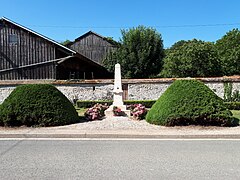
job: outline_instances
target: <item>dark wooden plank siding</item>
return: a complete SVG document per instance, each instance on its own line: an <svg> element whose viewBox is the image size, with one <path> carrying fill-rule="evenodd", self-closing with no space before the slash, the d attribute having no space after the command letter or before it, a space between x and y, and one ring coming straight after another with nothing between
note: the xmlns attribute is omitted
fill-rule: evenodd
<svg viewBox="0 0 240 180"><path fill-rule="evenodd" d="M46 62L56 59L56 46L52 43L32 33L11 24L5 23L7 22L0 21L0 79L3 80L33 79L53 79L57 76L55 75L56 69L54 62L46 63L42 62ZM17 43L10 43L9 35L16 35L17 39ZM38 65L39 63L43 63L44 64Z"/></svg>
<svg viewBox="0 0 240 180"><path fill-rule="evenodd" d="M105 40L101 37L98 36L94 34L89 34L89 35L74 42L70 47L72 49L84 55L90 59L97 62L101 64L102 61L110 51L111 51L117 48L113 45L106 40Z"/></svg>

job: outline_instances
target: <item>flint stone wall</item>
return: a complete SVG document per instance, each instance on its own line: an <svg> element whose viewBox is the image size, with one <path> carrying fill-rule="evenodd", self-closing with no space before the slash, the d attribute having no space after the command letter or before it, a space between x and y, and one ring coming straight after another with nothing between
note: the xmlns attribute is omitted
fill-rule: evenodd
<svg viewBox="0 0 240 180"><path fill-rule="evenodd" d="M128 87L128 99L131 100L154 100L158 99L163 92L169 87L171 83L169 82L165 83L160 83L152 84L154 83L148 84L129 84Z"/></svg>
<svg viewBox="0 0 240 180"><path fill-rule="evenodd" d="M56 85L56 86L69 100L73 101L73 99L84 100L99 100L112 99L113 95L113 93L112 93L114 85L112 84L76 84L72 85Z"/></svg>
<svg viewBox="0 0 240 180"><path fill-rule="evenodd" d="M75 99L84 100L111 100L113 97L113 80L96 80L74 81L75 82L67 81L50 81L52 80L38 81L0 81L0 103L2 103L9 95L16 86L23 84L29 84L46 83L55 85L71 102ZM176 79L172 79L123 79L122 82L123 84L127 85L127 89L124 90L126 95L126 99L133 100L146 100L150 99L154 100L158 99L161 95L171 84ZM240 90L240 76L235 77L210 78L196 78L203 82L211 89L220 97L223 98L224 94L224 82L231 82L233 85L233 91Z"/></svg>

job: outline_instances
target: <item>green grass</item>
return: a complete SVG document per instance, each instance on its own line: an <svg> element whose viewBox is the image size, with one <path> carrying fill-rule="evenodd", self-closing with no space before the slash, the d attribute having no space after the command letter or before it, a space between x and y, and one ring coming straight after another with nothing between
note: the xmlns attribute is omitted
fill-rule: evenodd
<svg viewBox="0 0 240 180"><path fill-rule="evenodd" d="M231 110L231 111L233 114L233 116L239 119L240 119L240 110Z"/></svg>
<svg viewBox="0 0 240 180"><path fill-rule="evenodd" d="M76 110L78 114L78 116L82 117L83 115L84 117L84 114L88 108L76 108Z"/></svg>
<svg viewBox="0 0 240 180"><path fill-rule="evenodd" d="M87 110L89 108L77 108L75 105L75 108L78 114L80 121L81 122L85 122L86 120L85 116L84 115L84 114Z"/></svg>
<svg viewBox="0 0 240 180"><path fill-rule="evenodd" d="M88 108L76 108L75 106L77 113L78 111L78 116L82 119L83 118L84 120L84 114ZM233 116L239 119L240 119L240 110L231 110L231 111L233 114Z"/></svg>

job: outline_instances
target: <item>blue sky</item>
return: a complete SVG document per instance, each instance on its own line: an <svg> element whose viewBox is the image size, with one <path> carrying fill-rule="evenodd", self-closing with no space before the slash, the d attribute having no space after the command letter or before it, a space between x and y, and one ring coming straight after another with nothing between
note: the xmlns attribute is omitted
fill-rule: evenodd
<svg viewBox="0 0 240 180"><path fill-rule="evenodd" d="M112 37L116 40L121 39L121 29L126 29L140 25L155 28L162 36L165 47L169 47L176 42L180 40L189 40L194 38L209 41L215 41L234 28L240 28L240 0L137 0L85 0L7 0L0 0L0 17L4 16L39 33L57 41L63 41L67 39L73 40L89 30L94 31L104 36Z"/></svg>

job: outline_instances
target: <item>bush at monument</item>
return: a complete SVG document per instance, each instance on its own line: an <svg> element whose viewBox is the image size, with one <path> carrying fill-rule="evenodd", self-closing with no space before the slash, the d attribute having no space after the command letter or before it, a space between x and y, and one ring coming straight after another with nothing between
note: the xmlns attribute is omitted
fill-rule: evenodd
<svg viewBox="0 0 240 180"><path fill-rule="evenodd" d="M167 126L184 125L202 125L206 126L210 125L219 126L238 126L239 120L233 117L231 111L227 110L224 104L222 99L220 98L212 91L205 85L201 82L197 80L176 80L162 95L151 108L146 117L146 120L150 123L154 124Z"/></svg>
<svg viewBox="0 0 240 180"><path fill-rule="evenodd" d="M7 99L3 103L0 107L0 125L11 126L19 126L23 125L30 126L50 126L63 125L78 122L78 115L75 109L71 103L58 89L51 85L43 84L37 84L33 85L21 85L14 89Z"/></svg>

